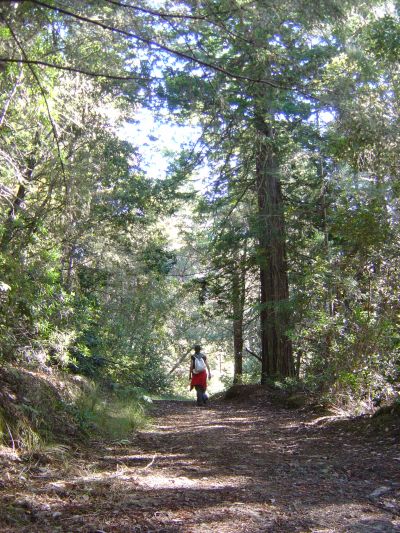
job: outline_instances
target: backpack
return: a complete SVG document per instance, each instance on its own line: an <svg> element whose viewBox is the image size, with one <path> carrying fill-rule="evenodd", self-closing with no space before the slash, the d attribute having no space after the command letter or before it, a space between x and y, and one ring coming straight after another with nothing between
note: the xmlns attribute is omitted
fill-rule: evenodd
<svg viewBox="0 0 400 533"><path fill-rule="evenodd" d="M202 355L200 358L195 356L193 372L194 374L198 374L202 372L206 369L206 365Z"/></svg>

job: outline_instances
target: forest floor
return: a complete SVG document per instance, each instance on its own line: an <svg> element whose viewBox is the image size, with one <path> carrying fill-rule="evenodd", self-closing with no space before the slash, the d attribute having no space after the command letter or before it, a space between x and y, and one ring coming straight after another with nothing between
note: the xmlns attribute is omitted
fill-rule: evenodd
<svg viewBox="0 0 400 533"><path fill-rule="evenodd" d="M323 416L304 411L290 411L262 397L244 401L217 401L204 408L198 408L192 402L162 401L154 402L152 426L135 434L130 440L111 443L92 442L90 448L70 451L64 457L61 448L22 462L9 451L0 451L0 532L78 532L177 533L334 532L400 532L400 472L399 421L386 420L377 428L369 417L350 419Z"/></svg>

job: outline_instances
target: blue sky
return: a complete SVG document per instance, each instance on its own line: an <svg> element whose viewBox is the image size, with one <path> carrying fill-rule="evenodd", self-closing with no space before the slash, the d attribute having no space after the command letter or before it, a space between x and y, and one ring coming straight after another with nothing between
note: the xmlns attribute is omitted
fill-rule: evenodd
<svg viewBox="0 0 400 533"><path fill-rule="evenodd" d="M181 126L168 121L162 122L157 121L150 110L144 108L135 113L135 123L127 123L119 129L119 135L124 139L130 142L139 149L143 159L143 168L150 177L156 179L162 179L165 175L169 163L173 157L173 153L177 153L183 145L187 144L196 140L200 134L199 127L188 125Z"/></svg>

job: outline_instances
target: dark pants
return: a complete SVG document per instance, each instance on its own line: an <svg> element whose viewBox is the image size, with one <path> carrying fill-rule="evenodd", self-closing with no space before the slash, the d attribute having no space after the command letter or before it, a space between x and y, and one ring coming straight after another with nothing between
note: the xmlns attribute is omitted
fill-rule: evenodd
<svg viewBox="0 0 400 533"><path fill-rule="evenodd" d="M197 405L205 405L207 401L207 396L203 387L199 385L196 385L195 387L197 394Z"/></svg>

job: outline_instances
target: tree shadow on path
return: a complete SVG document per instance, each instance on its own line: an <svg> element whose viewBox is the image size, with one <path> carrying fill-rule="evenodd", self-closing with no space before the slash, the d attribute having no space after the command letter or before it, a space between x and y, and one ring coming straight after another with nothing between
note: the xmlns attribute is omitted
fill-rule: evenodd
<svg viewBox="0 0 400 533"><path fill-rule="evenodd" d="M289 411L268 403L239 405L221 402L204 409L195 407L191 402L156 402L153 410L154 422L152 427L135 435L131 442L122 444L96 445L82 453L68 472L50 472L47 479L31 477L32 485L20 493L19 498L24 502L28 523L15 526L9 523L4 531L27 531L183 532L316 532L400 531L398 496L400 492L399 449L392 430L375 436L354 432L354 425L316 418L308 414ZM379 496L371 496L378 487L384 487Z"/></svg>

